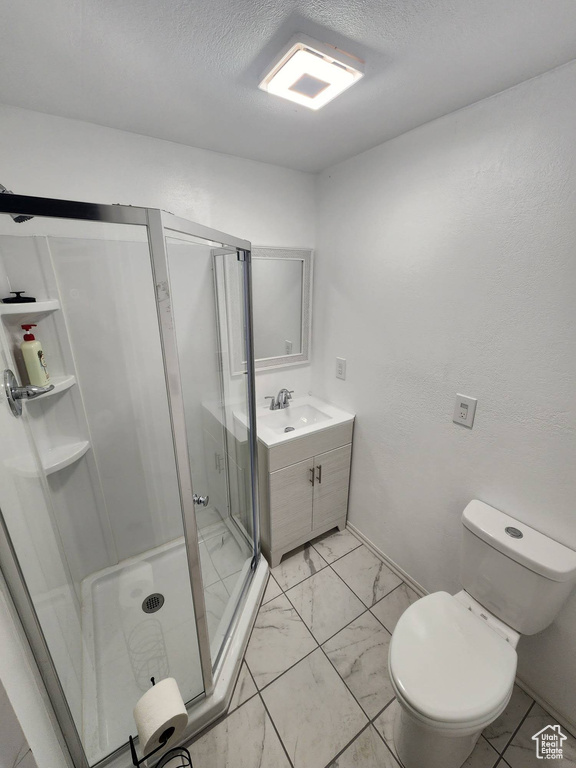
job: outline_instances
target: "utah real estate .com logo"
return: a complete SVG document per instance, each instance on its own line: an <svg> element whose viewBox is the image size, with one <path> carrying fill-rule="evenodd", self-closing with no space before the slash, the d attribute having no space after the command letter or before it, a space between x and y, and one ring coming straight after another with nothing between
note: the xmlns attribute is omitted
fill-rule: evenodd
<svg viewBox="0 0 576 768"><path fill-rule="evenodd" d="M531 737L536 743L536 757L539 759L554 759L558 760L563 758L563 743L568 737L562 733L559 725L549 725L544 728Z"/></svg>

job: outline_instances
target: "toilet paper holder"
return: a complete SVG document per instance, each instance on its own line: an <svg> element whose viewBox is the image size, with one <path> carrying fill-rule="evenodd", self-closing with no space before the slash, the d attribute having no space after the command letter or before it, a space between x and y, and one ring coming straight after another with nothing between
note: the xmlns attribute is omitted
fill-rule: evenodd
<svg viewBox="0 0 576 768"><path fill-rule="evenodd" d="M158 746L139 760L138 759L133 737L129 734L129 743L133 765L138 768L156 753L163 750L174 733L175 729L173 726L169 726L160 736L158 740L159 742ZM169 762L176 758L181 758L182 762L177 766L174 765L173 768L193 768L190 753L185 747L177 747L167 751L155 768L161 768ZM156 684L153 676L151 680L152 685Z"/></svg>
<svg viewBox="0 0 576 768"><path fill-rule="evenodd" d="M174 730L173 728L169 728L160 736L160 745L139 760L138 760L133 738L130 734L129 741L133 765L137 768L144 763L151 757L165 747ZM182 761L176 768L193 768L190 753L185 747L177 747L167 751L156 768L160 768L164 765L176 758L180 757Z"/></svg>

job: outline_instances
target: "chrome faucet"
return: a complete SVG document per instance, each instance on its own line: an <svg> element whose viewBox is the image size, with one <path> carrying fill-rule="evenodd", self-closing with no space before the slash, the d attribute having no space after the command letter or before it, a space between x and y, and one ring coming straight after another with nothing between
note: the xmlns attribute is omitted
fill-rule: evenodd
<svg viewBox="0 0 576 768"><path fill-rule="evenodd" d="M278 393L276 397L272 396L266 396L266 398L271 400L270 406L270 410L274 410L283 409L289 407L289 401L292 397L293 391L290 391L283 387Z"/></svg>

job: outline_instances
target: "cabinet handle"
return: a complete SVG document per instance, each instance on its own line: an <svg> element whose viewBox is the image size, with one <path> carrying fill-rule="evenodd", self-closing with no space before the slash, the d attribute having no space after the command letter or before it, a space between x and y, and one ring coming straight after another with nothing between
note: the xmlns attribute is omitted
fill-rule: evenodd
<svg viewBox="0 0 576 768"><path fill-rule="evenodd" d="M318 465L317 468L317 474L316 479L320 485L322 481L322 465Z"/></svg>
<svg viewBox="0 0 576 768"><path fill-rule="evenodd" d="M309 480L314 487L314 468L309 468L310 476Z"/></svg>

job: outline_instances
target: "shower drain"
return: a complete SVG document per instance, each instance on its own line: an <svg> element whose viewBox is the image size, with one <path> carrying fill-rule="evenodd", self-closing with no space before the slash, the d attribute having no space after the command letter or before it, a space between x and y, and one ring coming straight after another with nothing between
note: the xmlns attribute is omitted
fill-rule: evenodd
<svg viewBox="0 0 576 768"><path fill-rule="evenodd" d="M150 614L156 612L164 605L165 599L163 595L159 593L154 593L146 597L142 604L142 610L146 613Z"/></svg>

